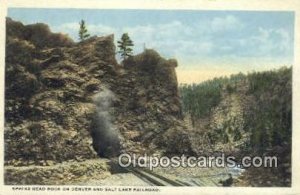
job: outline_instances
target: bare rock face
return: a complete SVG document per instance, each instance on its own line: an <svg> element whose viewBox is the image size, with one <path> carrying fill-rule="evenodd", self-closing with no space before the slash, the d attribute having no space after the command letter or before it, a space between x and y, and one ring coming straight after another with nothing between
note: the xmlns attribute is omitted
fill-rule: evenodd
<svg viewBox="0 0 300 195"><path fill-rule="evenodd" d="M126 145L127 151L134 152L140 149L142 151L146 149L146 153L151 153L161 149L166 153L170 154L185 153L192 153L190 146L189 139L186 129L182 122L182 114L180 100L177 85L177 79L175 71L177 64L177 60L167 60L163 58L154 50L145 50L143 53L128 59L124 62L125 72L119 76L118 89L116 93L121 106L117 107L118 113L116 122L120 128L121 133L126 137L127 144ZM174 144L176 139L181 141Z"/></svg>
<svg viewBox="0 0 300 195"><path fill-rule="evenodd" d="M97 154L106 157L114 156L123 151L130 152L141 152L145 151L149 153L159 150L170 153L174 152L191 153L188 134L182 120L180 100L178 94L175 68L177 64L176 60L168 60L161 58L157 52L149 50L124 62L124 67L118 65L115 59L114 35L103 37L92 37L80 43L75 43L64 35L51 33L48 26L42 24L26 25L7 19L6 59L5 120L5 161L8 165L18 161L27 162L32 161L37 163L41 160L50 160L56 162L80 158L88 159L97 157ZM103 99L96 98L107 89L111 95ZM178 145L172 145L173 139L181 140ZM110 102L109 107L103 107L106 100ZM108 117L109 121L104 117Z"/></svg>

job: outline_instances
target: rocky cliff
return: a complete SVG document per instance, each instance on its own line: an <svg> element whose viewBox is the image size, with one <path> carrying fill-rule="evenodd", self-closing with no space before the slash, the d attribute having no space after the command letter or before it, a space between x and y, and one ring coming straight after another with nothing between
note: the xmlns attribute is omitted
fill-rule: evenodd
<svg viewBox="0 0 300 195"><path fill-rule="evenodd" d="M144 152L152 153L159 151L163 153L192 153L185 126L182 123L181 107L178 94L175 70L177 64L176 60L166 60L153 50L148 50L126 61L123 66L119 65L115 59L114 35L103 37L93 37L79 43L75 43L65 35L56 33L51 33L48 26L43 24L24 25L7 18L5 85L5 160L6 165L46 164L50 162L55 163L71 159L86 159L97 158L97 154L104 157L114 156L123 151L130 152Z"/></svg>

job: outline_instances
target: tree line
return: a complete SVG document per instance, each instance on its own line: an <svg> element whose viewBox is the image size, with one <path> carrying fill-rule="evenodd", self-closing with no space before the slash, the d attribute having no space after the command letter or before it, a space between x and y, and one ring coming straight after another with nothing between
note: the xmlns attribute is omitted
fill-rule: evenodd
<svg viewBox="0 0 300 195"><path fill-rule="evenodd" d="M128 33L123 33L119 41L117 41L119 50L118 52L121 56L123 60L125 60L133 55L133 51L132 47L134 46L133 42L129 36ZM79 36L79 40L82 41L83 41L90 37L90 35L88 32L85 21L83 20L82 19L79 23L79 33L78 31Z"/></svg>

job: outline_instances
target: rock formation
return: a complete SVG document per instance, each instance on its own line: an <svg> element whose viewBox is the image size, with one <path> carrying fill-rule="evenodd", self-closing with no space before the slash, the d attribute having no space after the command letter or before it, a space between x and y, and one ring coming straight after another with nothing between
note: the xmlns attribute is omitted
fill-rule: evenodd
<svg viewBox="0 0 300 195"><path fill-rule="evenodd" d="M177 64L176 60L165 60L154 50L146 50L141 54L127 60L122 66L118 64L115 58L115 48L113 35L102 37L92 37L80 43L75 43L65 35L50 32L49 27L43 24L24 25L7 18L5 97L5 163L9 165L44 164L51 161L56 163L71 159L86 159L97 158L97 152L100 156L107 157L114 156L123 151L140 153L144 151L151 153L158 151L165 153L192 153L188 135L182 122L181 107L179 100L175 70ZM99 94L109 90L110 96L102 96L99 100ZM109 107L102 107L106 100L111 103ZM116 133L108 134L101 132L101 128L109 132L113 131ZM104 121L103 115L109 118L109 122Z"/></svg>

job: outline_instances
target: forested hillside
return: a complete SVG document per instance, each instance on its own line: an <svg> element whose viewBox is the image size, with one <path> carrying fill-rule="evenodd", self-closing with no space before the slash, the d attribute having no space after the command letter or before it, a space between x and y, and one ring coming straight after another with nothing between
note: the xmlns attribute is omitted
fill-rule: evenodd
<svg viewBox="0 0 300 195"><path fill-rule="evenodd" d="M243 131L250 133L249 146L262 150L266 149L275 145L290 144L291 140L291 117L292 111L291 107L292 93L292 68L283 68L274 71L256 72L246 75L241 73L230 77L216 78L199 84L185 85L180 85L180 91L185 115L190 115L193 125L196 126L197 121L210 116L218 107L222 100L227 97L236 94L241 97L246 96L250 97L252 101L248 101L249 105L244 105L247 110L244 109L242 114L243 120ZM227 139L220 137L215 137L212 134L210 137L211 141L216 142L221 141L226 142ZM231 121L227 121L229 126L233 124L235 119ZM242 135L235 135L237 141ZM231 129L230 132L234 131L236 129ZM241 132L234 132L238 134Z"/></svg>
<svg viewBox="0 0 300 195"><path fill-rule="evenodd" d="M275 171L282 171L279 175L284 178L289 178L290 174L290 165L292 126L292 68L285 67L281 69L261 72L253 72L246 75L242 73L228 77L218 78L197 84L187 85L181 85L180 90L185 118L190 121L195 133L194 140L194 147L196 147L199 153L207 152L209 147L210 152L222 151L228 154L243 155L262 155L273 154L277 155L283 168Z"/></svg>

